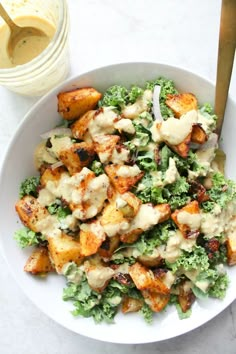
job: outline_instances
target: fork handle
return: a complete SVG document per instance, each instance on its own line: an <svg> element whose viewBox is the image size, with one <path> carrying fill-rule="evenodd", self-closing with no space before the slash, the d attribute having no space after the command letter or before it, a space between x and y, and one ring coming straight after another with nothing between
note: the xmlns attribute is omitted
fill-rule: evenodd
<svg viewBox="0 0 236 354"><path fill-rule="evenodd" d="M218 117L216 132L220 135L223 123L224 115L225 110L228 96L228 93L231 77L234 59L236 44L236 0L222 0L220 27L219 42L218 51L217 74L216 84L215 101L215 112Z"/></svg>

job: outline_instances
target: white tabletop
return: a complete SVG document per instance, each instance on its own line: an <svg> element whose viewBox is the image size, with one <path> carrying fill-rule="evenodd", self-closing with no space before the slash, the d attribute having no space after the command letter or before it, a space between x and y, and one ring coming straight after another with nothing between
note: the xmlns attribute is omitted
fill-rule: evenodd
<svg viewBox="0 0 236 354"><path fill-rule="evenodd" d="M221 0L184 0L178 1L164 0L68 0L70 10L71 22L70 44L71 52L71 76L97 67L119 62L132 61L144 61L159 62L182 67L195 72L213 81L215 80ZM236 354L236 302L210 322L192 332L167 341L143 345L126 345L108 344L89 339L73 333L56 324L39 311L25 296L15 283L0 255L0 354L45 354L108 353L169 353L196 354L200 353L219 354ZM0 87L0 163L6 150L9 140L27 111L39 99L22 97ZM231 95L236 99L236 75L232 76Z"/></svg>

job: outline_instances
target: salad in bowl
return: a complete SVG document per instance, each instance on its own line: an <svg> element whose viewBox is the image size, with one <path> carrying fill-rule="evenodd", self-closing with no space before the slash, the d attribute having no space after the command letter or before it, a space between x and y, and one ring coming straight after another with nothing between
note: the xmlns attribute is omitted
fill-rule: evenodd
<svg viewBox="0 0 236 354"><path fill-rule="evenodd" d="M222 300L226 294L229 282L227 267L236 264L236 184L224 176L225 154L218 148L218 137L215 131L217 119L210 104L200 104L194 92L179 91L169 77L160 76L141 85L125 86L115 84L102 93L95 87L82 87L61 91L57 96L58 111L62 119L60 124L41 135L41 142L35 147L34 160L38 175L30 176L20 183L19 196L15 209L24 226L15 232L15 239L22 248L34 247L23 269L34 276L50 277L50 273L66 278L62 296L63 300L73 302L73 316L93 317L96 322L114 322L118 312L128 316L132 312L137 312L149 323L156 317L170 307L176 307L180 320L191 316L193 304L210 297Z"/></svg>

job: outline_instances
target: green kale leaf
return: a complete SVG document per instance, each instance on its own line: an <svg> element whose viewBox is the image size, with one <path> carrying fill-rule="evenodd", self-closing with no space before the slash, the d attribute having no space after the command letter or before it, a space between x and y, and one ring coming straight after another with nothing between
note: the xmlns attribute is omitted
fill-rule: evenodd
<svg viewBox="0 0 236 354"><path fill-rule="evenodd" d="M35 246L43 244L45 244L46 239L44 237L41 233L37 233L33 231L26 227L20 229L14 233L14 238L17 242L18 244L21 248L25 248L31 246Z"/></svg>
<svg viewBox="0 0 236 354"><path fill-rule="evenodd" d="M178 258L176 262L167 264L172 270L175 274L178 270L185 271L190 271L194 269L197 269L201 271L206 271L209 267L209 262L208 257L204 248L200 246L195 246L193 250L190 252L183 251L180 257Z"/></svg>
<svg viewBox="0 0 236 354"><path fill-rule="evenodd" d="M22 198L26 195L30 195L36 197L38 196L38 192L37 189L39 185L40 179L40 177L38 176L35 176L27 178L20 184L19 197Z"/></svg>

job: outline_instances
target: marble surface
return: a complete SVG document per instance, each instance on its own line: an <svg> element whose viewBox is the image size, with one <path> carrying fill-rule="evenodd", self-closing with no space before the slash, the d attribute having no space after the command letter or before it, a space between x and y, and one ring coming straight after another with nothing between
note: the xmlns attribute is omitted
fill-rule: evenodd
<svg viewBox="0 0 236 354"><path fill-rule="evenodd" d="M221 0L183 0L179 1L167 0L68 0L71 19L70 47L71 55L71 75L77 74L96 67L119 62L132 61L149 61L165 63L183 67L215 81L220 11ZM144 345L126 345L108 344L86 338L68 331L55 323L39 311L35 306L31 304L16 284L8 270L0 255L0 354L46 354L107 353L119 354L124 353L183 353L232 354L236 353L236 302L215 318L200 328L179 337L166 341ZM0 87L0 162L1 162L9 140L26 112L39 99L22 97ZM232 75L231 94L236 99L236 75Z"/></svg>

